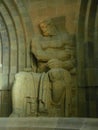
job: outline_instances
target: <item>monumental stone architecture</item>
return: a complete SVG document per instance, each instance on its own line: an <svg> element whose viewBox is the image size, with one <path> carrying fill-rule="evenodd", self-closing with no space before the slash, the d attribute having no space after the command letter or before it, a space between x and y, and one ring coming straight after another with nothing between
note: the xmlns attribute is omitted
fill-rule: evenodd
<svg viewBox="0 0 98 130"><path fill-rule="evenodd" d="M12 92L12 100L13 112L11 116L48 116L56 117L61 116L68 116L70 115L70 111L71 99L70 100L71 94L73 81L72 76L76 74L75 63L75 46L72 40L72 37L68 35L66 31L64 33L64 28L62 31L62 28L57 28L52 19L50 20L42 21L39 25L40 28L42 32L42 35L37 37L33 38L31 44L31 50L32 56L34 55L36 62L35 64L34 60L31 62L34 62L31 69L31 72L26 72L28 73L21 72L17 74L15 84L13 85ZM56 18L55 23L65 19L61 18L60 17L57 22ZM28 67L26 70L28 71ZM36 64L36 66L33 65ZM36 70L35 72L33 71Z"/></svg>
<svg viewBox="0 0 98 130"><path fill-rule="evenodd" d="M10 0L0 0L0 117L9 117L11 120L11 117L98 117L98 77L98 12L98 0L51 0Z"/></svg>

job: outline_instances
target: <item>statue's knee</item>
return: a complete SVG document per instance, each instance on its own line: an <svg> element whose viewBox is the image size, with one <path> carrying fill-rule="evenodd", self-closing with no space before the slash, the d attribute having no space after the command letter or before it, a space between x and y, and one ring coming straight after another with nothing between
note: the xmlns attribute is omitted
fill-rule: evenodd
<svg viewBox="0 0 98 130"><path fill-rule="evenodd" d="M48 73L50 81L55 82L57 80L64 80L64 71L66 70L62 69L50 69L52 70L48 71Z"/></svg>
<svg viewBox="0 0 98 130"><path fill-rule="evenodd" d="M64 78L65 79L64 77L66 76L64 74L65 70L63 69L51 69L48 73L50 81L52 85L52 91L53 97L53 101L58 102L58 101L62 96L65 90L66 85L65 82Z"/></svg>

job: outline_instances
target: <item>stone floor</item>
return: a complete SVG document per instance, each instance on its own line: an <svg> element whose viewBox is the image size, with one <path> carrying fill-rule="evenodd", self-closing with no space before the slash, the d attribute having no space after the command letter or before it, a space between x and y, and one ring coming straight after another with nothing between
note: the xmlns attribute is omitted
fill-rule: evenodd
<svg viewBox="0 0 98 130"><path fill-rule="evenodd" d="M98 130L98 119L96 118L97 119L91 118L44 118L38 117L40 118L0 118L0 130Z"/></svg>

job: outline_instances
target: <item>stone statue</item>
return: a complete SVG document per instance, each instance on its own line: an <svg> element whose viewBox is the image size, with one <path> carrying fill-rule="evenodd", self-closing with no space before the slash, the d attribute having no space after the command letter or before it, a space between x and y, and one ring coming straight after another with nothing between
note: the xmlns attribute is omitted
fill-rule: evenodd
<svg viewBox="0 0 98 130"><path fill-rule="evenodd" d="M43 37L36 38L32 40L31 49L32 53L34 54L37 59L37 72L47 72L49 69L54 68L62 68L68 70L69 70L73 69L74 65L74 60L75 62L74 55L72 53L72 49L73 45L71 40L72 40L69 35L65 32L59 32L53 23L52 20L47 20L49 21L44 21L39 24L39 26L41 30Z"/></svg>
<svg viewBox="0 0 98 130"><path fill-rule="evenodd" d="M33 72L21 72L17 74L16 74L15 78L16 78L12 91L13 112L12 112L11 116L13 117L17 116L21 117L32 116L45 116L52 117L67 116L68 110L68 105L67 101L70 97L68 95L70 92L72 79L71 78L71 73L75 73L74 65L75 61L72 39L70 37L66 32L59 31L52 20L45 20L47 21L43 21L39 24L40 30L42 35L36 37L36 36L32 39L31 48L31 52L34 58L35 58L35 63L33 60L32 69Z"/></svg>

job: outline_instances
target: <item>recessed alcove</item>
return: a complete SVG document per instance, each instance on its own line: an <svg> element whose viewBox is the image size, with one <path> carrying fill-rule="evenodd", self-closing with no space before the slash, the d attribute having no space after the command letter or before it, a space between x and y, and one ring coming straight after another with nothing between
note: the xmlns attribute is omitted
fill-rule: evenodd
<svg viewBox="0 0 98 130"><path fill-rule="evenodd" d="M14 80L15 74L19 72L25 70L23 69L31 67L32 61L30 50L30 44L32 39L36 35L40 33L39 30L38 25L40 21L47 19L55 18L56 17L65 16L65 20L59 24L65 24L65 28L72 37L73 35L75 39L74 41L76 45L76 67L77 73L75 79L75 86L72 90L70 97L72 97L71 108L71 113L69 117L89 117L98 118L98 111L97 113L98 106L98 79L97 81L98 73L98 4L97 0L85 0L87 1L81 0L54 0L51 2L48 0L30 0L26 1L26 0L21 1L17 0L0 0L0 117L7 117L11 114L12 110L12 101L11 92Z"/></svg>

